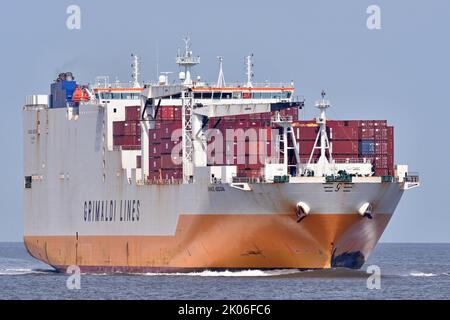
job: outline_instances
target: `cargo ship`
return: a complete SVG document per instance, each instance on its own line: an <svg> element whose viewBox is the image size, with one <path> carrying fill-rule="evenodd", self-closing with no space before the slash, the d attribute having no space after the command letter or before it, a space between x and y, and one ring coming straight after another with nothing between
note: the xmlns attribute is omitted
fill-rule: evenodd
<svg viewBox="0 0 450 320"><path fill-rule="evenodd" d="M377 244L405 190L419 186L419 175L408 171L408 165L394 165L394 129L384 120L349 120L327 119L327 111L331 106L324 91L315 104L319 115L311 120L301 119L306 100L295 94L294 83L257 83L253 81L253 54L245 58L246 80L241 83L225 82L222 57L218 58L219 72L217 81L209 83L191 74L201 58L193 54L189 39L185 39L184 47L175 60L180 69L177 79L170 79L170 73L161 73L155 82L140 82L140 58L132 54L132 81L127 83L111 82L108 77L98 77L93 84L78 84L71 72L61 73L51 86L50 94L27 96L23 112L24 148L24 244L31 255L62 272L72 265L79 266L83 272L185 272L203 270L360 268Z"/></svg>

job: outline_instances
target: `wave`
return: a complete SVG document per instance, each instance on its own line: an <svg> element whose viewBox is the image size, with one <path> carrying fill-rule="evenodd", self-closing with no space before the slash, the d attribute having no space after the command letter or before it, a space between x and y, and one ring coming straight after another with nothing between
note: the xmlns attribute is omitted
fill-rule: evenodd
<svg viewBox="0 0 450 320"><path fill-rule="evenodd" d="M9 269L0 269L0 275L19 275L34 274L38 274L53 273L54 271L55 270L47 269L49 270L43 269L35 269L17 268L13 268Z"/></svg>
<svg viewBox="0 0 450 320"><path fill-rule="evenodd" d="M409 276L418 277L433 277L438 276L438 274L432 273L416 272L411 272L410 271ZM444 274L445 276L445 273Z"/></svg>
<svg viewBox="0 0 450 320"><path fill-rule="evenodd" d="M227 270L223 271L215 271L207 270L198 272L178 273L144 273L139 275L152 276L180 276L203 277L261 277L280 276L300 273L301 272L307 272L293 269L280 269L276 270L251 270L231 271Z"/></svg>

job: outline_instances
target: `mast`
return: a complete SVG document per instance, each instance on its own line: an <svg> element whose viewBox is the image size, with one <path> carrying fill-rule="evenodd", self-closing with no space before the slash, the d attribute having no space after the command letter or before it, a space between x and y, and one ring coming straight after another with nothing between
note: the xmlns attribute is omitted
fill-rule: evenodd
<svg viewBox="0 0 450 320"><path fill-rule="evenodd" d="M321 95L323 98L315 103L315 107L319 109L321 115L317 118L316 123L320 125L320 129L316 138L308 163L310 166L315 150L320 148L320 156L317 163L317 168L318 170L317 175L321 176L328 171L329 165L332 160L332 154L329 141L326 130L326 110L331 106L329 101L325 99L326 94L323 89ZM329 155L329 159L327 158L326 153L327 148ZM320 140L320 146L318 146L319 138Z"/></svg>
<svg viewBox="0 0 450 320"><path fill-rule="evenodd" d="M246 66L247 84L246 86L250 88L253 87L252 83L253 75L254 77L253 70L253 65L252 61L253 55L252 53L251 55L247 56L245 60Z"/></svg>
<svg viewBox="0 0 450 320"><path fill-rule="evenodd" d="M223 56L218 56L219 64L219 74L217 83L217 87L226 87L225 82L223 70Z"/></svg>
<svg viewBox="0 0 450 320"><path fill-rule="evenodd" d="M184 84L190 86L192 85L192 81L190 71L191 68L196 65L200 63L200 57L198 56L193 56L193 53L190 47L191 45L189 35L182 39L185 43L185 51L183 56L179 52L176 58L176 62L180 67L184 68L184 73L180 71L180 80L184 80L183 81Z"/></svg>
<svg viewBox="0 0 450 320"><path fill-rule="evenodd" d="M138 55L132 53L131 55L132 61L131 68L132 66L132 71L133 87L137 88L141 87L140 82L139 84L140 66L140 59Z"/></svg>

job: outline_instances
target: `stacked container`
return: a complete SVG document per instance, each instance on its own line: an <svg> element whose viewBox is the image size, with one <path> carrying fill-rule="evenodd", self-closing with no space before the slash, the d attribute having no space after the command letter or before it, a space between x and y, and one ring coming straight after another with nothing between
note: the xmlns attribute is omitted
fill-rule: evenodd
<svg viewBox="0 0 450 320"><path fill-rule="evenodd" d="M159 109L155 126L155 129L149 129L149 181L178 180L182 179L182 163L181 140L181 114L178 115L180 107L164 106ZM173 148L177 148L181 151L176 154L172 154ZM172 141L174 139L177 141Z"/></svg>
<svg viewBox="0 0 450 320"><path fill-rule="evenodd" d="M364 158L368 159L372 162L375 175L380 176L394 175L393 169L394 165L393 159L394 157L393 142L393 127L387 125L387 120L342 120L336 121L330 119L327 123L327 132L332 150L334 159L349 159ZM298 121L293 124L297 140L300 144L300 158L305 159L309 159L317 136L320 128L314 119L310 121ZM317 160L320 155L320 149L315 149L313 156L313 160ZM320 146L320 140L317 145Z"/></svg>
<svg viewBox="0 0 450 320"><path fill-rule="evenodd" d="M113 122L113 146L120 146L124 150L140 150L141 146L141 131L140 110L140 106L134 106L130 107L125 107L125 121L121 121Z"/></svg>
<svg viewBox="0 0 450 320"><path fill-rule="evenodd" d="M208 124L211 134L220 133L224 142L222 154L215 154L221 148L216 145L214 150L213 140L208 140L208 165L237 165L237 176L254 177L260 177L263 173L263 169L266 157L275 156L273 148L275 137L272 130L278 129L269 122L276 112L263 113L232 116L218 118L210 118ZM334 159L350 159L365 158L371 160L375 174L380 176L393 175L393 127L387 126L386 120L327 120L327 132L332 150ZM162 106L158 110L154 129L149 129L149 180L154 181L177 179L182 179L181 120L182 115L180 106ZM126 107L126 121L114 122L113 127L114 145L126 150L139 150L141 146L141 111L139 107ZM279 111L282 116L291 116L294 120L293 124L295 136L300 146L300 158L304 160L309 158L320 127L315 120L298 121L298 108L290 108ZM227 129L234 131L242 128L244 132L250 129L255 129L255 134L245 138L243 151L238 148L239 143L236 137L227 135ZM295 156L291 151L288 156L289 164L295 164ZM312 160L317 160L320 154L320 149L315 149ZM180 153L171 154L175 147ZM141 166L139 157L137 166Z"/></svg>

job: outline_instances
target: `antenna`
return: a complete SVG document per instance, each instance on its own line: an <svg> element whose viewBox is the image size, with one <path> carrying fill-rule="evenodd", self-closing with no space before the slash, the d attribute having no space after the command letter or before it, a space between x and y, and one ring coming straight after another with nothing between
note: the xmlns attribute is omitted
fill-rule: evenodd
<svg viewBox="0 0 450 320"><path fill-rule="evenodd" d="M140 60L138 55L132 53L131 56L133 63L131 64L132 70L132 72L133 86L137 88L140 87L139 79L140 71Z"/></svg>
<svg viewBox="0 0 450 320"><path fill-rule="evenodd" d="M185 51L184 55L181 55L179 51L178 54L176 58L176 62L180 67L184 67L185 71L184 72L184 76L179 78L184 80L184 84L188 85L192 85L192 81L190 73L190 69L194 66L200 63L200 57L198 56L194 57L192 52L190 48L191 44L189 35L182 39L185 43Z"/></svg>
<svg viewBox="0 0 450 320"><path fill-rule="evenodd" d="M223 56L218 56L219 64L219 74L217 83L217 87L226 87L225 82L223 70Z"/></svg>
<svg viewBox="0 0 450 320"><path fill-rule="evenodd" d="M156 46L156 75L158 78L159 74L159 46L157 41Z"/></svg>
<svg viewBox="0 0 450 320"><path fill-rule="evenodd" d="M253 64L252 62L253 54L252 54L246 57L246 63L247 69L246 73L247 77L247 84L246 86L250 88L253 86L252 83L253 75L254 77L253 70Z"/></svg>

